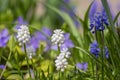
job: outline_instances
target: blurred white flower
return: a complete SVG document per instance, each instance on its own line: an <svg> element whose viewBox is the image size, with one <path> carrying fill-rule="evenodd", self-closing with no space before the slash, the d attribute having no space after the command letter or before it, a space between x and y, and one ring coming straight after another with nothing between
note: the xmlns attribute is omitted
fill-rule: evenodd
<svg viewBox="0 0 120 80"><path fill-rule="evenodd" d="M24 44L30 40L30 33L28 27L26 25L22 25L21 24L20 29L16 30L18 31L17 34L18 32L17 37L20 47L23 43Z"/></svg>
<svg viewBox="0 0 120 80"><path fill-rule="evenodd" d="M33 59L31 58L36 55L35 53L35 49L31 46L27 48L26 51L29 59Z"/></svg>
<svg viewBox="0 0 120 80"><path fill-rule="evenodd" d="M63 48L61 51L60 55L64 55L65 58L69 58L71 54L68 50L68 48Z"/></svg>
<svg viewBox="0 0 120 80"><path fill-rule="evenodd" d="M66 67L67 69L68 61L67 63L67 58L69 58L71 53L69 52L67 48L63 48L63 49L55 61L56 70L59 70L63 72Z"/></svg>
<svg viewBox="0 0 120 80"><path fill-rule="evenodd" d="M67 58L63 58L59 56L58 56L56 61L55 59L55 65L57 69L57 70L61 70L63 72L65 68L66 68L68 63L66 59Z"/></svg>
<svg viewBox="0 0 120 80"><path fill-rule="evenodd" d="M53 45L56 45L61 46L64 42L65 39L64 38L63 32L64 33L61 29L57 29L53 31L55 32L54 33L51 38L51 43L52 41Z"/></svg>

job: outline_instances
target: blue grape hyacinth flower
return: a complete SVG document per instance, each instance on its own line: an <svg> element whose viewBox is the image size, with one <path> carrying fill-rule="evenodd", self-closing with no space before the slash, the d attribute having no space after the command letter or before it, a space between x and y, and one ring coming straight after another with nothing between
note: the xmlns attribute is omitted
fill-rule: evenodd
<svg viewBox="0 0 120 80"><path fill-rule="evenodd" d="M96 31L103 31L105 29L105 25L108 26L109 25L108 18L104 9L102 12L96 12L92 18L90 18L90 30L94 33Z"/></svg>
<svg viewBox="0 0 120 80"><path fill-rule="evenodd" d="M100 51L101 51L97 42L98 41L94 41L94 42L90 44L90 53L94 54L96 57L97 58L98 58ZM103 55L107 58L109 58L109 52L107 46L106 47L105 45L104 50L105 55Z"/></svg>
<svg viewBox="0 0 120 80"><path fill-rule="evenodd" d="M5 47L6 46L9 39L9 33L7 29L3 29L0 33L0 47Z"/></svg>
<svg viewBox="0 0 120 80"><path fill-rule="evenodd" d="M78 63L77 62L76 67L84 71L86 71L88 66L88 63L84 62L82 63Z"/></svg>
<svg viewBox="0 0 120 80"><path fill-rule="evenodd" d="M98 56L100 51L100 47L99 49L97 41L94 41L94 42L90 44L90 53L94 54L97 58Z"/></svg>
<svg viewBox="0 0 120 80"><path fill-rule="evenodd" d="M91 29L92 33L95 33L97 31L103 31L105 28L105 26L108 26L109 22L108 23L108 18L105 11L104 7L102 6L103 5L98 2L100 1L95 0L94 1L91 7L89 12L90 24L90 31Z"/></svg>

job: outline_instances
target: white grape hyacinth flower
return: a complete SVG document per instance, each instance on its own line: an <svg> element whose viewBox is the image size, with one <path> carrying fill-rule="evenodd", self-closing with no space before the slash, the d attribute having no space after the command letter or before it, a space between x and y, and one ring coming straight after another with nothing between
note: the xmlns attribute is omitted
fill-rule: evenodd
<svg viewBox="0 0 120 80"><path fill-rule="evenodd" d="M30 40L30 33L28 28L27 25L22 25L21 24L20 29L16 30L18 31L17 34L18 32L17 37L17 39L19 43L20 47L21 46Z"/></svg>
<svg viewBox="0 0 120 80"><path fill-rule="evenodd" d="M68 48L63 48L61 51L60 55L64 55L65 58L69 58L71 54L68 50Z"/></svg>
<svg viewBox="0 0 120 80"><path fill-rule="evenodd" d="M51 43L52 41L53 45L56 45L61 46L64 42L64 31L60 30L62 29L57 29L53 31L55 32L54 33L51 38Z"/></svg>
<svg viewBox="0 0 120 80"><path fill-rule="evenodd" d="M68 63L66 58L63 58L59 56L58 56L56 61L55 59L55 65L58 71L59 70L63 72L65 68L67 68Z"/></svg>
<svg viewBox="0 0 120 80"><path fill-rule="evenodd" d="M31 58L36 55L35 53L35 49L31 46L26 49L27 55L29 59L33 59Z"/></svg>
<svg viewBox="0 0 120 80"><path fill-rule="evenodd" d="M63 49L55 61L56 70L60 70L60 71L64 72L65 68L67 68L68 63L67 60L70 56L71 53L69 52L67 48L63 48Z"/></svg>

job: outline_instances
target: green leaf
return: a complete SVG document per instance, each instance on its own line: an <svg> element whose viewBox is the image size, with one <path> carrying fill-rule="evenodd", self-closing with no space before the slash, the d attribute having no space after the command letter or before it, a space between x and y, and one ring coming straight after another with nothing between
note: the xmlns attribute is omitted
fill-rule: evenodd
<svg viewBox="0 0 120 80"><path fill-rule="evenodd" d="M14 35L11 35L8 43L8 48L9 46L11 52L12 51L15 49L15 40Z"/></svg>
<svg viewBox="0 0 120 80"><path fill-rule="evenodd" d="M91 7L93 3L93 1L89 6L85 14L85 15L83 23L83 33L84 37L83 35L84 39L83 43L85 43L89 45L91 41L91 36L90 35L91 33L89 29L89 12ZM87 49L90 47L86 45L85 46L84 44L84 48Z"/></svg>
<svg viewBox="0 0 120 80"><path fill-rule="evenodd" d="M91 7L93 3L93 1L89 6L85 14L84 21L84 27L85 29L83 30L88 30L88 26L89 18L89 12Z"/></svg>
<svg viewBox="0 0 120 80"><path fill-rule="evenodd" d="M115 17L113 22L115 25L115 23L118 19L120 14L120 10Z"/></svg>
<svg viewBox="0 0 120 80"><path fill-rule="evenodd" d="M108 18L110 26L110 33L112 34L116 41L116 45L117 43L120 48L120 42L118 38L117 32L114 26L113 20L111 14L110 9L108 5L107 0L101 0L102 3L106 11Z"/></svg>
<svg viewBox="0 0 120 80"><path fill-rule="evenodd" d="M7 80L22 80L21 76L17 74L13 74L9 76L8 75Z"/></svg>
<svg viewBox="0 0 120 80"><path fill-rule="evenodd" d="M0 0L0 12L5 11L7 9L9 2L9 0L3 0L5 1Z"/></svg>
<svg viewBox="0 0 120 80"><path fill-rule="evenodd" d="M76 16L82 25L84 24L84 21L78 16Z"/></svg>
<svg viewBox="0 0 120 80"><path fill-rule="evenodd" d="M107 0L101 0L102 3L106 11L110 24L111 28L113 31L114 33L115 31L115 30L112 17L111 14L111 12L107 2Z"/></svg>
<svg viewBox="0 0 120 80"><path fill-rule="evenodd" d="M115 48L119 48L120 46L120 42L119 37L115 28L111 14L110 9L108 5L107 0L101 0L104 7L106 11L109 21L110 27L108 27L109 31L109 33L110 33L112 38L113 38L114 41L115 39L115 43L114 43L117 47ZM120 49L117 49L118 53L118 57L120 60L120 55L119 52L120 54ZM113 46L112 44L111 46ZM112 40L111 39L111 41L112 41ZM111 53L110 52L110 54L111 54Z"/></svg>
<svg viewBox="0 0 120 80"><path fill-rule="evenodd" d="M42 79L45 80L46 80L45 74L43 70L41 70L42 74Z"/></svg>

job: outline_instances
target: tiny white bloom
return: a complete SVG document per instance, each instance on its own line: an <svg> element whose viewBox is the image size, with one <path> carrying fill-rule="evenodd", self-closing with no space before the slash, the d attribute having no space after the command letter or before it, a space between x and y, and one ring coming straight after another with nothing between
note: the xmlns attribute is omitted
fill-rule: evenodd
<svg viewBox="0 0 120 80"><path fill-rule="evenodd" d="M69 58L71 54L68 50L68 48L63 48L61 51L61 55L63 55L67 58Z"/></svg>
<svg viewBox="0 0 120 80"><path fill-rule="evenodd" d="M17 39L19 43L19 44L21 47L23 43L24 44L30 40L30 33L28 27L26 25L22 25L21 24L20 29L16 30L18 31L17 34Z"/></svg>
<svg viewBox="0 0 120 80"><path fill-rule="evenodd" d="M52 41L53 45L56 45L61 46L64 42L64 34L63 36L64 32L60 29L56 29L55 31L54 29L54 33L51 38L51 43Z"/></svg>
<svg viewBox="0 0 120 80"><path fill-rule="evenodd" d="M36 55L35 52L34 48L31 46L27 48L26 51L29 59L33 59L31 58Z"/></svg>

